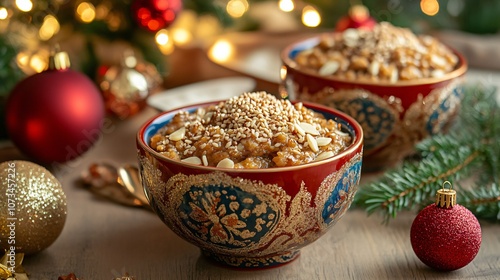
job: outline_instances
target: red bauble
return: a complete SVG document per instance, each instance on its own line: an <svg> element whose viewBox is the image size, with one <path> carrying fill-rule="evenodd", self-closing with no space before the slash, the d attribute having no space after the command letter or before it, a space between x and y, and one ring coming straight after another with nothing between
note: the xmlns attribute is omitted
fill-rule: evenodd
<svg viewBox="0 0 500 280"><path fill-rule="evenodd" d="M139 25L149 31L154 32L167 27L175 20L177 15L182 8L182 0L135 0L131 6L132 10L133 16Z"/></svg>
<svg viewBox="0 0 500 280"><path fill-rule="evenodd" d="M414 251L417 256L422 262L431 267L439 270L448 271L455 270L463 267L470 263L475 257L480 249L481 241L481 227L476 217L466 208L458 204L450 206L446 208L436 204L432 204L423 209L417 216L412 225L411 230L411 243Z"/></svg>
<svg viewBox="0 0 500 280"><path fill-rule="evenodd" d="M40 163L66 162L77 157L89 149L100 136L100 130L105 113L103 100L99 91L95 84L84 75L68 68L51 69L33 75L19 82L12 91L7 102L6 119L9 137L19 150L32 159Z"/></svg>
<svg viewBox="0 0 500 280"><path fill-rule="evenodd" d="M371 30L377 23L375 19L371 17L368 10L365 6L361 5L355 5L349 9L349 14L339 19L335 27L335 31L339 32L343 32L345 30L350 28L363 29Z"/></svg>

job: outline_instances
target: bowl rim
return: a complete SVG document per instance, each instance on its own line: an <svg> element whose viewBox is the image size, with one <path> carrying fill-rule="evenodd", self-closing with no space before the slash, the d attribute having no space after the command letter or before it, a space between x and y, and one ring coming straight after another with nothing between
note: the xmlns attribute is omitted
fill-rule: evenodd
<svg viewBox="0 0 500 280"><path fill-rule="evenodd" d="M176 160L171 159L157 152L146 143L143 136L145 133L147 128L156 120L167 114L173 114L179 111L203 107L225 101L224 100L210 102L198 103L172 109L158 114L150 118L141 126L136 134L136 143L146 152L160 160L166 161L176 165L184 166L184 167L206 171L220 171L228 173L274 173L291 171L318 166L335 161L337 161L353 153L361 147L361 152L363 149L363 145L364 133L362 127L355 119L343 112L320 104L302 101L290 101L294 104L300 102L307 108L322 112L326 111L327 113L344 120L346 122L351 126L354 131L354 139L348 148L335 156L321 160L293 166L265 168L257 168L253 169L249 168L240 168L236 169L232 168L224 168L191 164Z"/></svg>
<svg viewBox="0 0 500 280"><path fill-rule="evenodd" d="M445 74L441 77L435 78L424 78L412 80L399 81L395 83L392 83L388 81L368 81L350 80L341 78L322 76L311 71L305 71L300 69L297 64L289 55L291 51L302 45L317 43L324 36L331 36L340 32L323 32L311 37L295 41L289 44L281 51L280 55L282 63L285 66L289 67L303 75L323 80L341 83L346 83L350 84L371 86L388 87L395 87L414 86L434 84L447 81L461 76L465 74L468 68L468 63L464 55L452 47L440 41L443 44L455 54L458 58L458 62L456 68L452 71ZM283 81L285 77L281 76Z"/></svg>

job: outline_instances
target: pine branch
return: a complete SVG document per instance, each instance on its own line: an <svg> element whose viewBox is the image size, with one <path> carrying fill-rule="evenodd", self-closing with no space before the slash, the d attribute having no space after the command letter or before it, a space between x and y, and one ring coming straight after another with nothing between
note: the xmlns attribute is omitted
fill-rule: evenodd
<svg viewBox="0 0 500 280"><path fill-rule="evenodd" d="M456 181L470 176L471 172L478 163L480 153L473 145L467 146L454 135L440 136L427 139L423 146L428 146L430 153L420 161L414 162L405 162L401 168L396 169L386 172L382 178L361 188L355 198L355 205L365 208L368 213L371 214L377 211L381 211L385 222L388 222L389 218L395 218L398 212L405 210L410 210L430 203L431 198L435 196L436 186L440 186L445 180Z"/></svg>
<svg viewBox="0 0 500 280"><path fill-rule="evenodd" d="M379 211L382 215L385 223L396 217L399 212L423 207L431 203L436 191L445 180L456 182L468 178L473 174L481 173L478 185L471 190L464 191L459 194L459 198L463 195L462 205L469 208L480 218L500 220L500 196L498 186L500 166L500 148L494 141L500 137L500 124L499 105L491 100L496 100L495 91L477 85L465 87L465 96L462 102L463 106L457 123L449 135L438 135L427 139L416 145L417 154L421 160L408 160L399 168L387 171L381 178L361 188L355 198L355 205L364 208L369 215Z"/></svg>
<svg viewBox="0 0 500 280"><path fill-rule="evenodd" d="M457 199L457 203L463 205L467 205L467 208L477 216L487 220L500 221L500 189L497 184L493 183L490 187L480 186L465 191L461 191Z"/></svg>

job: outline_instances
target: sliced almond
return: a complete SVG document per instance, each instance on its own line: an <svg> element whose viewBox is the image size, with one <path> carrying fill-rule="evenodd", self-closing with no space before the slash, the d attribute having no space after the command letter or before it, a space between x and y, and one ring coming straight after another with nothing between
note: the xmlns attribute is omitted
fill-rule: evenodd
<svg viewBox="0 0 500 280"><path fill-rule="evenodd" d="M306 133L305 130L299 125L300 124L294 123L294 127L298 134L303 135L307 134Z"/></svg>
<svg viewBox="0 0 500 280"><path fill-rule="evenodd" d="M185 127L182 127L180 128L169 135L169 140L176 141L178 141L184 138L185 134Z"/></svg>
<svg viewBox="0 0 500 280"><path fill-rule="evenodd" d="M217 164L217 167L224 168L234 168L234 163L231 159L227 158L226 158L222 160Z"/></svg>
<svg viewBox="0 0 500 280"><path fill-rule="evenodd" d="M316 136L320 134L319 133L314 126L308 123L302 122L299 125L305 132L306 133Z"/></svg>
<svg viewBox="0 0 500 280"><path fill-rule="evenodd" d="M317 143L313 136L311 134L307 134L306 136L307 142L309 146L314 152L318 152L319 150L318 144Z"/></svg>
<svg viewBox="0 0 500 280"><path fill-rule="evenodd" d="M349 133L347 133L337 129L338 130L334 130L334 134L335 133L341 136L349 136Z"/></svg>
<svg viewBox="0 0 500 280"><path fill-rule="evenodd" d="M206 155L202 155L202 161L204 166L208 166L208 161Z"/></svg>
<svg viewBox="0 0 500 280"><path fill-rule="evenodd" d="M327 76L332 75L338 70L340 66L339 62L335 61L328 61L318 70L318 74L322 76Z"/></svg>
<svg viewBox="0 0 500 280"><path fill-rule="evenodd" d="M326 137L320 137L316 138L317 145L320 146L318 147L325 146L331 143L332 142L332 138Z"/></svg>
<svg viewBox="0 0 500 280"><path fill-rule="evenodd" d="M372 76L377 76L379 72L380 68L380 63L377 61L373 61L370 65L368 69L368 70Z"/></svg>
<svg viewBox="0 0 500 280"><path fill-rule="evenodd" d="M315 161L317 161L332 157L334 156L334 153L331 151L328 151L324 152L320 154L316 157Z"/></svg>
<svg viewBox="0 0 500 280"><path fill-rule="evenodd" d="M195 156L191 156L193 157L189 157L181 160L183 162L193 164L200 165L202 163L200 159L201 158L199 158Z"/></svg>

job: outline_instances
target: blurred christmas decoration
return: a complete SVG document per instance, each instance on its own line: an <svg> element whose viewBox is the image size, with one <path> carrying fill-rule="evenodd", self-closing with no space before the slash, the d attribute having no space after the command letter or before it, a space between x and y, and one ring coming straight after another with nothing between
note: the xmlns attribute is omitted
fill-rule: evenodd
<svg viewBox="0 0 500 280"><path fill-rule="evenodd" d="M167 27L175 20L177 15L182 7L182 0L134 0L132 6L132 12L135 19L139 25L149 31L154 32Z"/></svg>
<svg viewBox="0 0 500 280"><path fill-rule="evenodd" d="M120 167L116 167L108 163L92 163L81 175L81 181L86 189L103 198L105 198L122 205L136 207L140 207L151 210L149 203L144 193L142 186L138 168L131 165L125 165Z"/></svg>
<svg viewBox="0 0 500 280"><path fill-rule="evenodd" d="M162 80L161 76L153 65L147 62L139 61L132 51L126 51L120 64L108 67L102 66L97 80L104 97L105 104L108 111L122 119L135 115L146 106L146 98L153 92L160 87Z"/></svg>
<svg viewBox="0 0 500 280"><path fill-rule="evenodd" d="M6 251L0 259L0 279L2 280L6 279L7 280L27 280L29 279L25 270L22 265L24 258L24 253L13 253L10 251Z"/></svg>
<svg viewBox="0 0 500 280"><path fill-rule="evenodd" d="M70 273L70 274L63 276L59 276L57 280L80 280L74 273Z"/></svg>
<svg viewBox="0 0 500 280"><path fill-rule="evenodd" d="M341 32L347 29L351 28L355 28L371 30L375 26L377 22L371 17L369 11L365 6L361 5L353 5L349 10L348 15L344 16L345 17L340 18L335 27L335 31Z"/></svg>
<svg viewBox="0 0 500 280"><path fill-rule="evenodd" d="M471 186L467 185L462 188L458 203L467 208L479 218L500 222L500 147L496 142L500 137L500 106L496 101L496 89L478 84L465 86L461 109L457 121L447 135L440 134L427 139L416 145L417 153L414 157L407 159L402 166L388 171L378 179L362 187L355 196L355 205L364 208L370 214L377 212L381 214L386 222L396 217L399 212L422 208L430 203L434 194L434 185L445 180L459 182L466 179L478 181Z"/></svg>
<svg viewBox="0 0 500 280"><path fill-rule="evenodd" d="M438 190L436 196L436 202L428 206L419 212L412 224L410 234L412 247L416 255L422 262L431 267L439 270L450 271L462 268L471 262L475 257L479 251L482 239L481 234L481 227L476 217L466 208L456 203L456 192L449 181L443 182L443 188Z"/></svg>
<svg viewBox="0 0 500 280"><path fill-rule="evenodd" d="M51 56L48 70L30 76L18 83L12 91L7 102L6 112L7 128L10 138L20 151L35 161L42 163L65 162L74 159L87 151L100 136L100 131L104 115L104 106L101 94L93 82L87 77L81 73L70 69L68 54L64 52L56 52Z"/></svg>
<svg viewBox="0 0 500 280"><path fill-rule="evenodd" d="M11 252L13 247L16 253L33 254L41 251L50 246L59 236L64 226L67 214L66 197L60 183L47 169L34 163L26 161L7 161L0 164L0 189L4 195L0 196L0 207L6 211L0 212L0 221L2 225L0 235L0 248Z"/></svg>

